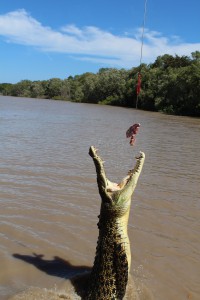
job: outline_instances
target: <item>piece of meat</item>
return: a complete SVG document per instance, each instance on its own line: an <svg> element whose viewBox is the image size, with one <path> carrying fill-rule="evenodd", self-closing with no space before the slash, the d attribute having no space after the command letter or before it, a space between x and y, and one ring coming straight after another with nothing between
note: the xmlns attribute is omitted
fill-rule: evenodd
<svg viewBox="0 0 200 300"><path fill-rule="evenodd" d="M126 132L126 137L129 138L130 138L130 145L132 145L133 146L136 140L136 135L138 132L140 127L140 123L136 123L132 125Z"/></svg>

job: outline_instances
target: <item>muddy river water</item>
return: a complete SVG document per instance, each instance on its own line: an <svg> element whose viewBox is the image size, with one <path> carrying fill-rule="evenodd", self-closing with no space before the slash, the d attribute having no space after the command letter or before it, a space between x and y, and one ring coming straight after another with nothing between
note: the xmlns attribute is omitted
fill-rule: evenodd
<svg viewBox="0 0 200 300"><path fill-rule="evenodd" d="M131 274L139 286L144 285L153 295L155 300L200 300L200 119L167 115L124 108L46 100L4 97L0 95L0 280L0 299L6 299L31 287L58 289L60 285L67 285L69 278L90 268L93 262L98 232L96 224L100 206L100 198L97 190L95 169L92 160L88 154L89 145L94 145L99 149L99 153L104 159L108 178L116 182L122 179L133 165L135 156L141 149L146 155L146 161L133 198L128 230L131 243L132 259ZM142 124L134 147L130 147L129 142L124 135L129 126L137 122Z"/></svg>

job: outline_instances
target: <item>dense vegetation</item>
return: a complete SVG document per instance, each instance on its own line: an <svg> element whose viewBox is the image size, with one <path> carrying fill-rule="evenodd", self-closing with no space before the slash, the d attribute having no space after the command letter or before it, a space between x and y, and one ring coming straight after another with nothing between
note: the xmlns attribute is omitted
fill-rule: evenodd
<svg viewBox="0 0 200 300"><path fill-rule="evenodd" d="M138 101L138 108L154 111L161 111L172 114L195 116L200 117L200 51L191 53L191 57L166 54L157 58L154 63L148 65L144 64L138 67L135 67L129 70L110 68L101 68L97 74L87 72L81 75L70 76L66 79L53 78L49 80L37 81L24 80L14 84L4 83L0 84L0 94L23 97L43 98L69 100L75 102L81 102L106 104L131 107L135 107L137 97L136 93L137 75L139 71L142 75L142 86Z"/></svg>

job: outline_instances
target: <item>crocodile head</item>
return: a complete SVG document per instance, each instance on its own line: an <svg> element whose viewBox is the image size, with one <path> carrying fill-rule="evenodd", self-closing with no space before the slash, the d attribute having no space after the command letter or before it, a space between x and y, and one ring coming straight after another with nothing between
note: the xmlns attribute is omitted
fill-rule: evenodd
<svg viewBox="0 0 200 300"><path fill-rule="evenodd" d="M120 183L115 183L110 181L106 176L104 167L104 163L100 157L97 153L97 149L92 145L89 150L89 154L93 159L96 168L97 178L97 182L100 195L102 199L102 205L110 209L116 210L121 215L125 213L130 206L131 197L136 187L145 159L145 155L142 151L136 158L136 162L134 167L128 173L126 177L124 177Z"/></svg>

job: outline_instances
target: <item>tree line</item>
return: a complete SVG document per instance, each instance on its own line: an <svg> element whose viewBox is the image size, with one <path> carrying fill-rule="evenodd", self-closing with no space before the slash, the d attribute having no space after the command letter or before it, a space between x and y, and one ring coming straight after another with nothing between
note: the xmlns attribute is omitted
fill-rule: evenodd
<svg viewBox="0 0 200 300"><path fill-rule="evenodd" d="M22 97L41 98L79 102L114 105L129 107L135 107L137 99L136 87L137 83L138 73L140 73L142 78L141 90L138 99L138 108L153 111L159 111L171 114L200 117L200 51L191 52L191 57L165 54L156 58L155 62L148 64L142 64L129 70L112 68L101 68L96 74L88 72L81 75L70 76L63 80L58 78L54 78L47 80L37 81L23 80L15 84L5 83L0 84L0 94L7 95Z"/></svg>

